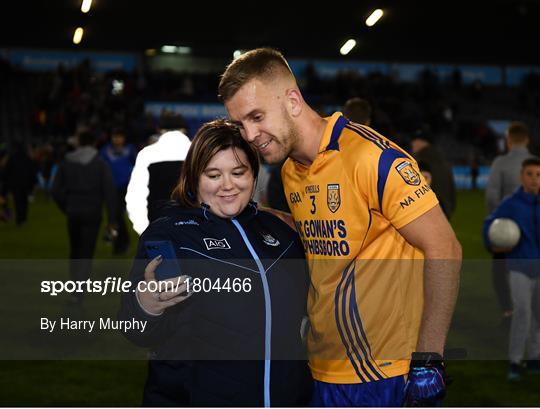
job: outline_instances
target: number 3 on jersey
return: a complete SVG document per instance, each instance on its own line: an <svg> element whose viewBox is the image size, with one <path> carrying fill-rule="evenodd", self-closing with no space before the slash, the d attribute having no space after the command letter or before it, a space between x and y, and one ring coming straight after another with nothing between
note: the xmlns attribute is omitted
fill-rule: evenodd
<svg viewBox="0 0 540 409"><path fill-rule="evenodd" d="M310 213L313 214L315 214L316 210L315 197L315 195L310 195L311 202L312 204L312 208L310 209Z"/></svg>

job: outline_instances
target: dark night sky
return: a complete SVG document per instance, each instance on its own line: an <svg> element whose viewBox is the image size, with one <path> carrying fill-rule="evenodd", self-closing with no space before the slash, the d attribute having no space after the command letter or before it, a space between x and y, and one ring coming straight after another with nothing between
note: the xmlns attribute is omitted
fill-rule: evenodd
<svg viewBox="0 0 540 409"><path fill-rule="evenodd" d="M156 48L163 44L178 44L191 46L195 55L229 57L234 49L247 49L259 46L271 46L279 48L289 57L340 58L339 47L347 38L356 38L359 44L346 59L362 60L508 64L540 64L540 54L537 42L540 37L540 0L479 0L459 1L437 0L425 1L391 0L343 2L339 1L327 3L282 1L221 2L194 0L94 0L92 11L84 16L80 11L80 0L47 0L19 1L9 0L4 2L0 16L0 47L23 47L77 49L71 42L74 27L81 25L86 29L84 42L79 48L93 50L142 51L147 48ZM374 28L367 28L363 23L369 12L377 6L388 12Z"/></svg>

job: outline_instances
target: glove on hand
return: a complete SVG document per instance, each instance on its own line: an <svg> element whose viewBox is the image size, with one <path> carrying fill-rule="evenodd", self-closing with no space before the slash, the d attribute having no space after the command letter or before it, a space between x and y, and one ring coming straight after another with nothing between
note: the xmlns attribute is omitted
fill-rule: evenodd
<svg viewBox="0 0 540 409"><path fill-rule="evenodd" d="M427 407L441 406L446 389L447 379L445 372L443 358L439 353L420 352L413 353L408 378L405 387L405 395L404 406L411 407Z"/></svg>

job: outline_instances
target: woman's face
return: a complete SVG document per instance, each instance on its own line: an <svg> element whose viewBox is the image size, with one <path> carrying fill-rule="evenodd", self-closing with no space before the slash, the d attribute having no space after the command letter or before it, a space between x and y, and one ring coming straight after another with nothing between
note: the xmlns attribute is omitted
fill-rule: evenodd
<svg viewBox="0 0 540 409"><path fill-rule="evenodd" d="M229 218L235 217L243 211L251 199L254 187L254 176L246 155L244 151L240 149L229 148L221 151L214 155L199 178L198 193L198 201L206 204L210 206L210 211L220 217Z"/></svg>

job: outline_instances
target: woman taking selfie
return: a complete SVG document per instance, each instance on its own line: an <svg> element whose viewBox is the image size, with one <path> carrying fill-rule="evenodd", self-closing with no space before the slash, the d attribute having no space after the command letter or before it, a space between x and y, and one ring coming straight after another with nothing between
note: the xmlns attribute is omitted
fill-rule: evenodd
<svg viewBox="0 0 540 409"><path fill-rule="evenodd" d="M131 331L125 334L133 343L151 349L148 379L145 386L143 404L150 406L304 406L308 404L311 392L311 380L305 358L303 340L307 331L306 302L308 279L303 250L296 232L275 216L261 210L251 201L259 168L257 152L241 137L238 127L223 119L204 124L195 137L185 160L179 182L173 193L174 204L169 207L165 216L152 223L142 235L130 278L137 291L125 294L119 318L143 320L148 324L143 332ZM156 288L165 281L175 286Z"/></svg>

